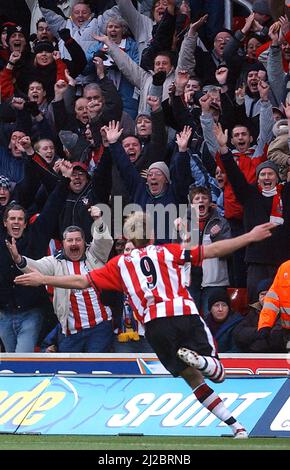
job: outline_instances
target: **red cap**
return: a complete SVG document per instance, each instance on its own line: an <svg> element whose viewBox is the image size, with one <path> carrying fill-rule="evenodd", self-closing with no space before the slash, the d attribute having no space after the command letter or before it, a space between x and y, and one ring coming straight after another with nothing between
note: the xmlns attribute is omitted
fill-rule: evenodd
<svg viewBox="0 0 290 470"><path fill-rule="evenodd" d="M86 164L83 162L73 162L72 165L73 169L75 168L79 168L85 171L86 172L88 172L88 168Z"/></svg>

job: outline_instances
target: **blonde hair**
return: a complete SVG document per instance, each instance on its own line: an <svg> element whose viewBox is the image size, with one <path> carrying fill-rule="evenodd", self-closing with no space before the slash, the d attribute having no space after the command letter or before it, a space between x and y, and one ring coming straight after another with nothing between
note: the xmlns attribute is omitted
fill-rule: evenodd
<svg viewBox="0 0 290 470"><path fill-rule="evenodd" d="M124 224L123 230L125 238L133 243L136 248L141 248L147 245L152 241L153 235L151 219L146 213L139 211L140 212L135 212L129 215L126 220Z"/></svg>

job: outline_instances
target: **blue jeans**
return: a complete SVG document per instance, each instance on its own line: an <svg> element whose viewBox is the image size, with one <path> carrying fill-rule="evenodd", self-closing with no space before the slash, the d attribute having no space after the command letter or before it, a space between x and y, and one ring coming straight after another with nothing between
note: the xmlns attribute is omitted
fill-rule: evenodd
<svg viewBox="0 0 290 470"><path fill-rule="evenodd" d="M37 307L23 312L18 312L14 313L0 310L0 337L4 345L6 352L14 352L19 353L34 352L34 349L37 343L43 320L43 314L41 308Z"/></svg>
<svg viewBox="0 0 290 470"><path fill-rule="evenodd" d="M108 321L103 321L97 325L91 328L86 328L74 334L67 336L63 337L61 342L59 346L58 352L78 352L95 353L110 352L113 340L113 335L112 320Z"/></svg>

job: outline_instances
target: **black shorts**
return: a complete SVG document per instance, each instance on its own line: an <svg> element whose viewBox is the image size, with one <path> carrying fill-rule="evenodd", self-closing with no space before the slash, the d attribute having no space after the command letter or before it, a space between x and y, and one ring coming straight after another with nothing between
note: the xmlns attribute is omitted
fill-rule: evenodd
<svg viewBox="0 0 290 470"><path fill-rule="evenodd" d="M201 355L217 357L217 352L214 346L214 342L211 333L199 315L183 315L185 316L166 317L158 318L145 323L145 334L148 341L161 362L168 371L175 377L179 375L182 371L188 367L184 362L177 357L178 348L185 347L194 351Z"/></svg>

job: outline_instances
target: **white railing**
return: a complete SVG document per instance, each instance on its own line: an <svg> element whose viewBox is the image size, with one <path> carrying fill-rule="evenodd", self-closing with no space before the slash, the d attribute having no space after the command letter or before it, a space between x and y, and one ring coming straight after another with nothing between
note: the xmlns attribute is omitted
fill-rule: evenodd
<svg viewBox="0 0 290 470"><path fill-rule="evenodd" d="M226 28L230 29L232 28L233 8L233 3L235 3L239 4L243 6L249 10L249 14L252 10L252 5L251 1L245 0L225 0L225 20L224 24Z"/></svg>

